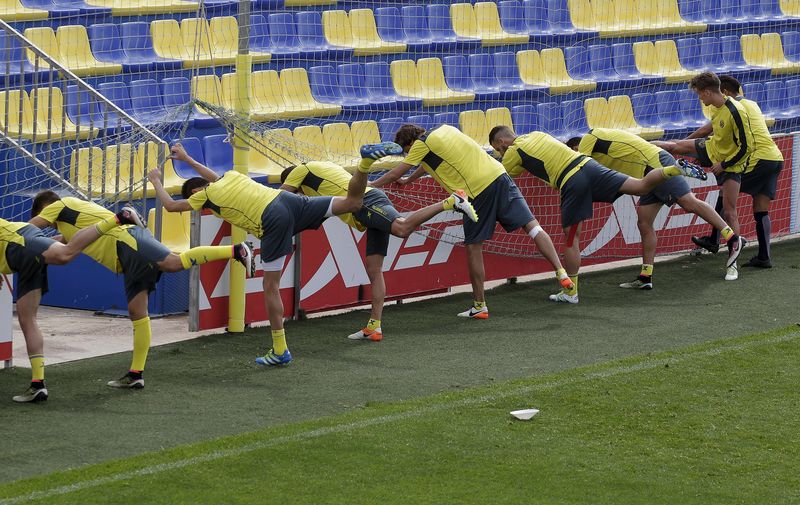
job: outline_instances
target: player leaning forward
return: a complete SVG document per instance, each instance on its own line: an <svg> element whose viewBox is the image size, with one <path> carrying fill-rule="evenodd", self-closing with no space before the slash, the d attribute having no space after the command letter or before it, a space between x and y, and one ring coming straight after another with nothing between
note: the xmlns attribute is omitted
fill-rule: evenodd
<svg viewBox="0 0 800 505"><path fill-rule="evenodd" d="M365 327L347 337L353 340L368 339L372 341L380 341L383 337L381 321L386 289L383 274L383 263L388 250L390 235L403 238L408 236L424 223L443 211L452 210L463 213L473 220L478 219L464 191L459 190L440 202L420 209L404 217L398 212L384 192L375 188L366 188L363 205L358 212L339 215L340 220L359 231L366 231L366 269L371 284L372 302L370 318ZM343 167L331 162L312 161L285 169L281 174L282 190L294 193L298 191L307 196L345 196L352 177Z"/></svg>
<svg viewBox="0 0 800 505"><path fill-rule="evenodd" d="M566 266L573 283L572 287L550 296L551 300L559 302L578 303L578 273L580 266L580 240L581 223L593 216L593 202L614 202L621 194L646 195L662 183L672 177L682 175L705 179L706 175L700 168L689 164L658 169L650 172L641 179L631 177L609 169L589 157L575 152L564 144L546 133L536 132L518 136L507 126L495 126L489 134L490 145L502 156L502 164L510 175L515 176L526 170L560 192L562 225L566 238Z"/></svg>
<svg viewBox="0 0 800 505"><path fill-rule="evenodd" d="M263 356L256 358L256 363L262 365L283 365L293 361L286 343L283 319L284 310L279 290L281 273L286 261L286 256L292 252L294 235L308 229L317 229L327 217L358 212L362 207L369 167L374 159L401 152L398 146L387 143L362 146L361 153L365 159L349 182L345 196L326 196L310 197L266 187L235 171L228 171L222 177L190 157L179 143L171 148L172 158L188 163L200 176L185 181L182 187L182 200L173 200L163 187L159 170L151 170L148 174L165 209L172 212L207 209L220 218L260 239L264 296L271 329L273 347Z"/></svg>
<svg viewBox="0 0 800 505"><path fill-rule="evenodd" d="M551 264L561 285L566 288L571 287L572 283L562 266L550 237L541 227L531 212L521 193L499 162L490 156L473 140L452 126L442 125L428 132L419 126L408 124L402 126L396 134L395 141L407 155L403 162L372 184L376 187L397 181L403 185L418 178L426 171L446 190L453 193L462 188L469 197L478 217L477 223L464 216L464 231L469 273L473 291L473 306L458 316L485 319L489 317L484 294L484 283L485 275L482 252L482 242L491 239L498 221L509 232L521 228L529 235L544 256ZM409 169L419 166L408 178L401 178Z"/></svg>

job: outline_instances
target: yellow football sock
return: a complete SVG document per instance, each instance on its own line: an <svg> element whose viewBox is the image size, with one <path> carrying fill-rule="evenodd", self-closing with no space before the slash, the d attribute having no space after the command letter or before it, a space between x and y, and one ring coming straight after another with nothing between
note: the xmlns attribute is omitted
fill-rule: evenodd
<svg viewBox="0 0 800 505"><path fill-rule="evenodd" d="M726 226L726 227L719 231L722 238L726 241L730 239L734 234L734 232L730 226Z"/></svg>
<svg viewBox="0 0 800 505"><path fill-rule="evenodd" d="M453 210L456 202L455 201L455 197L451 195L451 196L446 199L442 201L444 211L445 210Z"/></svg>
<svg viewBox="0 0 800 505"><path fill-rule="evenodd" d="M40 353L35 355L30 355L29 359L31 366L32 377L32 381L43 381L45 369L44 364L44 357Z"/></svg>
<svg viewBox="0 0 800 505"><path fill-rule="evenodd" d="M363 173L368 173L372 165L376 160L369 158L362 158L358 166L359 171Z"/></svg>
<svg viewBox="0 0 800 505"><path fill-rule="evenodd" d="M673 166L663 168L662 173L665 179L668 179L675 176L679 176L683 174L682 173L681 171L678 167L673 165Z"/></svg>
<svg viewBox="0 0 800 505"><path fill-rule="evenodd" d="M486 307L486 302L484 301L475 301L473 302L473 306L477 311Z"/></svg>
<svg viewBox="0 0 800 505"><path fill-rule="evenodd" d="M381 327L381 320L379 319L370 319L366 327L369 330L373 331Z"/></svg>
<svg viewBox="0 0 800 505"><path fill-rule="evenodd" d="M273 330L271 331L273 343L273 352L278 355L282 355L288 348L286 343L285 332L284 328L277 330Z"/></svg>
<svg viewBox="0 0 800 505"><path fill-rule="evenodd" d="M104 234L108 232L119 225L119 223L116 216L112 216L96 223L95 227L99 234Z"/></svg>
<svg viewBox="0 0 800 505"><path fill-rule="evenodd" d="M574 274L576 275L569 275L569 276L573 283L573 288L569 290L565 290L566 294L571 295L577 295L578 293L578 274Z"/></svg>
<svg viewBox="0 0 800 505"><path fill-rule="evenodd" d="M652 276L653 272L653 265L651 264L642 264L640 275L649 277Z"/></svg>
<svg viewBox="0 0 800 505"><path fill-rule="evenodd" d="M201 265L211 261L234 258L233 246L199 246L182 253L179 255L184 269L188 269L196 265Z"/></svg>
<svg viewBox="0 0 800 505"><path fill-rule="evenodd" d="M133 322L134 337L133 356L130 370L139 371L144 370L147 357L151 341L151 332L150 318L146 317Z"/></svg>

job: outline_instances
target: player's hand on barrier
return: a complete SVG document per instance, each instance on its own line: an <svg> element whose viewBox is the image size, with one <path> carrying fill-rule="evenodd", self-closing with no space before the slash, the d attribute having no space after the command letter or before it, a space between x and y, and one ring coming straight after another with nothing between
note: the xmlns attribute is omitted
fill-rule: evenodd
<svg viewBox="0 0 800 505"><path fill-rule="evenodd" d="M147 174L148 179L152 184L160 183L162 178L161 172L158 168L154 168L150 170L149 170Z"/></svg>
<svg viewBox="0 0 800 505"><path fill-rule="evenodd" d="M184 148L181 143L177 143L170 148L170 154L169 159L187 162L191 159L190 157Z"/></svg>
<svg viewBox="0 0 800 505"><path fill-rule="evenodd" d="M396 183L399 185L403 186L408 184L411 182L408 177L402 177L398 179L397 178Z"/></svg>

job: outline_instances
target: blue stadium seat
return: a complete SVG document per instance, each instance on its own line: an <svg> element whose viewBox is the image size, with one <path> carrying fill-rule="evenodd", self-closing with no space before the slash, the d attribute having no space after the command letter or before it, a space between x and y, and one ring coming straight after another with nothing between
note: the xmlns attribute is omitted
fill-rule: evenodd
<svg viewBox="0 0 800 505"><path fill-rule="evenodd" d="M766 92L765 94L764 84L759 82L751 82L749 83L745 83L742 85L745 98L747 98L758 103L760 105L764 103L766 98Z"/></svg>
<svg viewBox="0 0 800 505"><path fill-rule="evenodd" d="M458 42L457 47L464 50L476 49L481 46L481 39L470 39L458 36L453 29L450 14L450 5L446 4L432 4L426 6L427 13L428 27L431 34L432 42L436 43L449 42L449 43ZM438 49L435 43L433 49Z"/></svg>
<svg viewBox="0 0 800 505"><path fill-rule="evenodd" d="M516 60L516 53L512 52L498 52L493 55L494 65L494 73L500 88L504 93L514 92L515 95L523 96L527 98L541 98L548 90L548 86L544 85L539 86L527 84L523 82L520 76Z"/></svg>
<svg viewBox="0 0 800 505"><path fill-rule="evenodd" d="M800 79L793 79L785 81L785 85L787 98L787 108L792 111L797 115L800 115Z"/></svg>
<svg viewBox="0 0 800 505"><path fill-rule="evenodd" d="M689 133L688 129L685 127L680 107L680 100L678 92L674 90L660 91L654 93L656 108L657 120L667 135L678 136L682 137ZM679 135L680 131L684 135Z"/></svg>
<svg viewBox="0 0 800 505"><path fill-rule="evenodd" d="M708 123L708 119L704 115L697 95L689 89L682 89L677 91L680 105L680 108L683 125L690 128L697 128Z"/></svg>
<svg viewBox="0 0 800 505"><path fill-rule="evenodd" d="M146 124L164 122L169 112L164 105L160 88L158 83L154 79L132 80L129 85L132 114L136 119ZM175 123L183 125L186 120L185 116L175 118ZM189 119L188 127L193 126L194 121Z"/></svg>
<svg viewBox="0 0 800 505"><path fill-rule="evenodd" d="M378 125L380 136L382 142L389 142L394 141L396 131L406 122L403 117L388 117L378 120Z"/></svg>
<svg viewBox="0 0 800 505"><path fill-rule="evenodd" d="M539 118L539 126L541 130L557 138L564 140L565 134L565 130L563 121L562 110L559 104L554 102L540 103L536 105Z"/></svg>
<svg viewBox="0 0 800 505"><path fill-rule="evenodd" d="M54 3L54 0L26 0L22 3L24 7L49 11L48 12L48 18L51 19L67 17L75 18L81 14L80 9L72 7L58 5Z"/></svg>
<svg viewBox="0 0 800 505"><path fill-rule="evenodd" d="M161 82L163 100L165 108L170 109L177 107L181 107L191 102L191 85L189 80L184 77L164 78ZM200 112L192 106L190 118L195 121L194 125L200 128L213 128L219 126L219 122L214 118L209 115Z"/></svg>
<svg viewBox="0 0 800 505"><path fill-rule="evenodd" d="M266 18L262 14L250 15L249 39L250 49L259 51L272 53L273 49L270 42L270 32L268 23ZM295 54L300 51L293 51L292 48L286 48L285 51L290 54ZM287 14L291 19L291 14Z"/></svg>
<svg viewBox="0 0 800 505"><path fill-rule="evenodd" d="M800 32L796 31L788 31L781 34L783 48L784 54L787 60L795 62L800 61Z"/></svg>
<svg viewBox="0 0 800 505"><path fill-rule="evenodd" d="M141 64L146 63L150 65L149 69L158 70L163 70L178 69L182 68L183 63L179 60L174 60L163 58L154 52L150 30L150 24L146 22L131 22L127 23L121 23L120 28L122 49L129 64L139 63ZM122 66L125 67L124 61Z"/></svg>
<svg viewBox="0 0 800 505"><path fill-rule="evenodd" d="M517 0L503 0L498 3L498 9L501 25L504 31L513 34L528 34L529 30L525 21L525 10L521 3Z"/></svg>
<svg viewBox="0 0 800 505"><path fill-rule="evenodd" d="M589 57L590 51L588 47L582 46L565 47L563 50L568 73L575 79L588 80L595 80L591 67Z"/></svg>
<svg viewBox="0 0 800 505"><path fill-rule="evenodd" d="M409 116L406 120L407 123L415 124L427 130L432 129L434 125L432 117L426 114L422 114L420 115L415 115Z"/></svg>
<svg viewBox="0 0 800 505"><path fill-rule="evenodd" d="M533 34L537 33L548 34L554 32L550 24L548 4L547 0L523 0L522 6L523 10L523 18L527 31Z"/></svg>
<svg viewBox="0 0 800 505"><path fill-rule="evenodd" d="M583 100L566 100L561 103L562 114L564 129L564 135L566 139L577 136L581 136L587 133L589 129L588 126Z"/></svg>
<svg viewBox="0 0 800 505"><path fill-rule="evenodd" d="M642 79L646 77L651 79L655 76L649 75L644 75L639 72L636 65L632 45L631 43L618 43L612 45L613 62L614 70L620 78L637 81L643 84ZM663 78L656 78L656 82L663 82Z"/></svg>
<svg viewBox="0 0 800 505"><path fill-rule="evenodd" d="M458 113L454 112L446 112L442 113L438 113L433 115L433 123L434 127L442 125L449 125L458 128L459 126L459 120Z"/></svg>
<svg viewBox="0 0 800 505"><path fill-rule="evenodd" d="M750 68L746 63L743 57L740 39L737 35L720 36L721 55L721 59L726 68L731 69L745 69Z"/></svg>
<svg viewBox="0 0 800 505"><path fill-rule="evenodd" d="M787 96L785 83L782 81L769 81L764 83L764 101L759 105L766 116L776 118L787 118L794 117L797 112L790 109Z"/></svg>
<svg viewBox="0 0 800 505"><path fill-rule="evenodd" d="M371 108L369 100L365 97L352 97L343 93L342 86L337 77L337 69L330 65L313 66L308 69L308 75L311 88L312 94L317 101L324 103L330 103L339 104L347 109L356 110L360 109Z"/></svg>
<svg viewBox="0 0 800 505"><path fill-rule="evenodd" d="M67 114L69 118L73 123L82 127L93 127L98 128L102 127L102 118L98 121L100 114L96 100L91 97L89 93L83 90L79 90L77 85L68 85L64 94L64 98Z"/></svg>
<svg viewBox="0 0 800 505"><path fill-rule="evenodd" d="M404 36L410 50L414 48L414 44L423 44L433 50L440 51L451 51L457 48L460 44L456 39L448 40L435 40L428 24L428 14L423 5L410 5L401 7L401 23Z"/></svg>
<svg viewBox="0 0 800 505"><path fill-rule="evenodd" d="M111 15L113 9L106 7L101 7L89 4L83 0L53 0L53 5L59 8L66 9L77 10L84 15L91 15L94 20L101 16Z"/></svg>
<svg viewBox="0 0 800 505"><path fill-rule="evenodd" d="M211 169L217 174L221 175L233 168L233 150L231 144L223 141L228 137L226 133L221 135L208 135L203 138L203 152L205 159L205 165Z"/></svg>
<svg viewBox="0 0 800 505"><path fill-rule="evenodd" d="M514 125L515 133L520 135L529 133L540 129L538 118L538 113L535 105L518 105L511 108L512 121Z"/></svg>
<svg viewBox="0 0 800 505"><path fill-rule="evenodd" d="M572 22L568 2L567 0L547 0L547 8L549 25L553 33L566 35L580 33L588 34L597 32L590 32L576 29Z"/></svg>
<svg viewBox="0 0 800 505"><path fill-rule="evenodd" d="M37 71L24 54L18 40L4 31L0 29L0 52L4 57L4 61L9 62L13 62L8 69L9 84L18 82L21 78L29 82L33 80L35 73L38 82L43 82L46 78L48 71L41 68ZM4 82L6 77L5 63L1 63L2 73L0 73L0 82ZM20 70L20 61L22 67Z"/></svg>
<svg viewBox="0 0 800 505"><path fill-rule="evenodd" d="M684 37L675 40L676 47L678 52L679 60L682 66L690 70L698 70L704 68L710 67L711 61L701 59L699 43L697 39L692 37Z"/></svg>
<svg viewBox="0 0 800 505"><path fill-rule="evenodd" d="M422 106L422 100L414 98L399 96L395 91L392 81L390 71L390 65L386 62L371 62L364 64L364 83L370 103L377 104L386 104L392 107L398 107L405 110Z"/></svg>
<svg viewBox="0 0 800 505"><path fill-rule="evenodd" d="M201 164L206 165L206 161L204 155L200 139L193 137L184 137L180 142L190 157ZM199 176L197 172L186 163L178 160L173 160L173 166L177 175L181 178L188 179ZM174 145L177 141L170 144Z"/></svg>
<svg viewBox="0 0 800 505"><path fill-rule="evenodd" d="M132 116L132 108L128 88L124 82L116 81L101 83L97 86L97 90L104 96L125 112ZM101 103L98 103L98 114L96 117L96 123L99 127L103 127L103 117L102 112L107 110L106 119L109 125L115 125L122 126L125 121L125 129L129 128L127 121L119 118L117 112Z"/></svg>
<svg viewBox="0 0 800 505"><path fill-rule="evenodd" d="M405 43L407 51L413 52L417 52L430 50L432 45L430 31L421 38L418 38L404 30L407 22L405 17L409 11L404 6L402 11L397 7L380 7L374 9L374 13L377 30L380 39L388 42ZM414 10L412 15L416 14L423 18L409 22L412 32L423 32L427 27L424 8L421 6L411 6ZM401 20L400 24L397 20Z"/></svg>
<svg viewBox="0 0 800 505"><path fill-rule="evenodd" d="M328 59L339 59L353 55L354 49L329 44L324 34L320 11L309 11L307 12L298 12L295 17L296 23L297 39L299 43L299 47L302 53L310 52L317 53L320 51L326 51ZM270 32L276 28L272 25L272 15L270 15ZM290 30L287 26L285 30Z"/></svg>
<svg viewBox="0 0 800 505"><path fill-rule="evenodd" d="M663 128L659 121L654 93L636 93L631 96L631 101L635 120L640 125L644 127Z"/></svg>
<svg viewBox="0 0 800 505"><path fill-rule="evenodd" d="M456 55L454 56L447 56L442 58L442 63L446 82L449 88L458 91L474 93L478 99L491 100L500 98L500 93L497 87L485 87L474 82L470 75L472 68L471 64L468 64L467 59L462 55Z"/></svg>
<svg viewBox="0 0 800 505"><path fill-rule="evenodd" d="M302 56L303 58L318 59L326 59L328 55L328 48L320 48L316 49L302 46L297 31L295 17L292 13L283 12L279 13L272 13L268 15L265 26L261 15L255 15L251 17L255 24L253 28L257 37L257 43L263 46L261 50L269 52L273 55L273 58ZM348 54L345 50L337 50L333 53ZM267 41L263 40L264 35L268 36Z"/></svg>
<svg viewBox="0 0 800 505"><path fill-rule="evenodd" d="M691 22L705 22L706 18L704 14L701 10L701 0L678 0L679 10L682 18Z"/></svg>
<svg viewBox="0 0 800 505"><path fill-rule="evenodd" d="M743 12L742 6L740 0L719 0L720 9L720 13L717 19L721 22L735 27L734 24L745 25L750 24L749 19ZM750 21L755 21L751 19Z"/></svg>

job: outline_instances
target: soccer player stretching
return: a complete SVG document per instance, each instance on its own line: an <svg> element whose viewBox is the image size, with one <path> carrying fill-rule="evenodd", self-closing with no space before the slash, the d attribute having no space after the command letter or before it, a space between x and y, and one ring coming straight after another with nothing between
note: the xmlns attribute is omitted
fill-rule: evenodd
<svg viewBox="0 0 800 505"><path fill-rule="evenodd" d="M387 155L400 154L400 148L392 143L362 146L361 152L363 159L358 171L349 182L346 196L326 197L309 197L266 187L235 171L228 171L222 177L190 157L179 143L171 148L171 159L187 162L200 176L185 181L182 187L182 199L174 201L162 186L158 170L151 170L148 175L165 209L171 212L208 209L215 215L235 226L240 227L261 240L261 254L265 302L271 329L273 347L263 356L256 358L256 363L262 365L283 365L293 361L286 342L283 320L283 306L279 291L280 276L288 254L292 253L292 240L294 235L304 230L318 228L327 217L357 212L362 206L369 167L374 160Z"/></svg>
<svg viewBox="0 0 800 505"><path fill-rule="evenodd" d="M754 143L748 115L743 105L721 92L719 78L713 72L704 72L691 79L690 86L705 106L715 106L711 120L714 135L708 138L687 139L670 142L653 141L653 143L674 155L686 155L696 157L702 166L709 167L721 184L725 219L735 235L723 236L727 242L729 250L729 259L727 267L726 280L734 280L738 278L738 269L735 261L745 242L739 235L739 222L736 206L743 173L747 167L748 159L752 153Z"/></svg>
<svg viewBox="0 0 800 505"><path fill-rule="evenodd" d="M543 132L532 132L526 135L516 136L508 126L496 126L490 131L489 140L491 145L502 157L502 164L510 175L516 176L526 170L561 192L561 220L566 239L565 259L567 269L574 285L550 296L551 300L558 302L578 303L578 274L580 266L580 240L581 222L593 216L592 202L613 202L622 194L647 195L657 186L672 177L682 175L703 179L707 176L700 168L692 165L671 166L650 171L641 179L631 177L609 169L589 157L577 153L553 137Z"/></svg>
<svg viewBox="0 0 800 505"><path fill-rule="evenodd" d="M148 230L140 227L120 227L110 231L86 249L84 253L111 271L123 274L129 316L133 327L133 354L129 371L118 380L109 381L106 385L116 388L140 389L144 387L143 373L150 344L152 333L148 311L148 294L154 290L162 272L178 272L209 261L234 259L243 263L252 273L253 257L250 247L244 243L233 246L205 247L194 248L180 254L173 253L153 237ZM33 203L31 223L41 228L56 227L66 241L71 242L81 230L92 227L113 215L110 211L92 202L69 197L63 199L51 191L43 191L36 195Z"/></svg>
<svg viewBox="0 0 800 505"><path fill-rule="evenodd" d="M485 275L482 252L482 243L492 237L498 221L508 233L522 227L552 266L561 285L566 288L571 287L572 283L562 266L552 241L534 217L518 188L504 170L501 164L490 156L473 140L452 126L444 125L427 132L419 126L408 124L402 126L396 133L395 142L401 146L407 155L403 162L372 184L377 187L397 181L401 184L407 184L427 172L450 193L462 189L471 200L478 217L477 222L464 217L464 231L469 273L473 292L473 306L457 316L484 319L490 317L484 294L484 283ZM419 166L408 178L400 178L410 169Z"/></svg>
<svg viewBox="0 0 800 505"><path fill-rule="evenodd" d="M16 310L20 326L24 335L32 373L32 380L30 386L23 394L12 397L14 401L20 403L45 401L48 397L44 373L44 339L36 320L36 316L42 295L48 292L46 265L66 265L85 249L104 234L114 229L121 224L136 224L141 226L141 220L133 208L125 207L116 215L110 213L105 219L97 221L96 225L75 234L71 242L64 244L44 235L40 229L27 223L11 222L0 218L0 271L4 274L18 273Z"/></svg>
<svg viewBox="0 0 800 505"><path fill-rule="evenodd" d="M673 177L658 186L648 194L640 198L637 210L637 224L641 235L643 260L641 272L636 280L620 284L621 288L653 289L652 277L657 240L657 236L653 224L662 205L671 206L676 203L687 212L698 215L726 235L732 236L733 232L720 216L705 202L696 198L685 179L678 177ZM585 136L572 138L566 143L570 148L594 159L608 168L635 178L641 178L654 169L677 166L678 162L670 154L640 137L629 132L609 129L595 128Z"/></svg>
<svg viewBox="0 0 800 505"><path fill-rule="evenodd" d="M725 95L733 98L745 108L749 117L755 147L742 177L740 192L751 195L758 242L758 254L743 265L749 267L772 268L770 245L771 224L769 213L771 202L775 197L778 179L783 166L783 155L772 138L761 110L757 103L740 95L741 86L738 80L730 76L720 76L721 90ZM719 250L719 232L715 228L709 237L691 237L694 243L714 253ZM714 131L710 122L696 131L689 138L707 137ZM716 211L722 213L723 208L723 196L717 199Z"/></svg>
<svg viewBox="0 0 800 505"><path fill-rule="evenodd" d="M340 219L350 226L361 231L366 230L366 268L372 290L371 315L366 327L348 336L353 340L364 339L380 341L383 336L381 325L382 313L386 289L382 271L384 258L387 254L390 234L402 238L407 237L421 225L443 211L450 210L460 211L474 221L478 219L463 190L455 191L451 196L441 202L420 209L403 218L382 190L367 187L365 192L363 206L358 212L339 215ZM294 193L299 191L308 196L345 196L352 176L344 169L335 163L314 161L285 169L281 175L282 185L280 189Z"/></svg>

